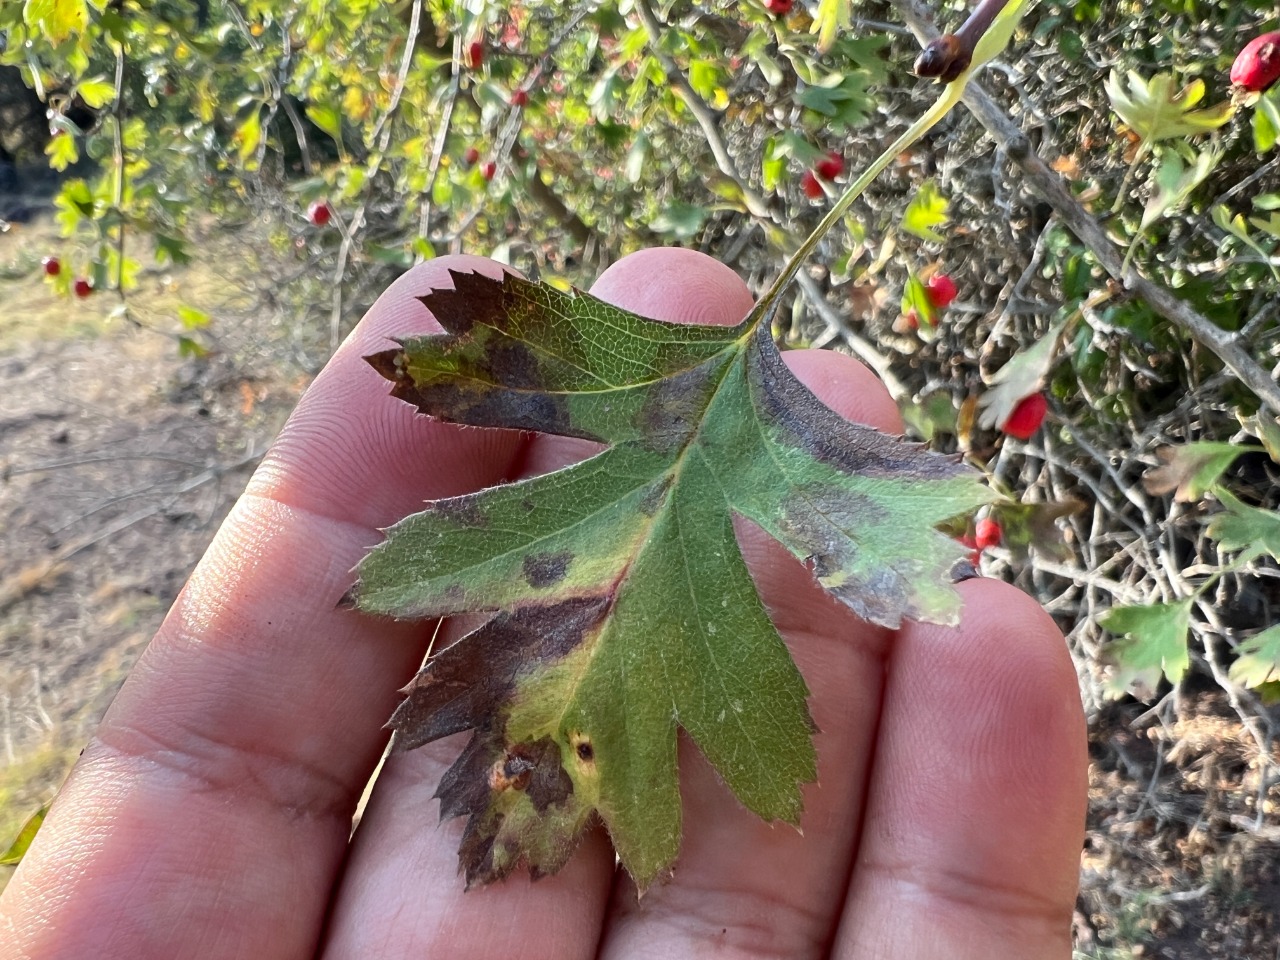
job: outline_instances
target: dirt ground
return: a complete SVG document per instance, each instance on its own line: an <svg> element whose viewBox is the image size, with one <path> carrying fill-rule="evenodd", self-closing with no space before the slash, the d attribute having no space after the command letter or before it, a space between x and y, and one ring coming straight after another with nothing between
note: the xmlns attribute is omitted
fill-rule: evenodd
<svg viewBox="0 0 1280 960"><path fill-rule="evenodd" d="M242 255L209 258L175 273L152 269L145 274L135 302L139 325L110 315L119 302L107 295L78 300L57 296L40 278L39 257L59 245L52 225L34 223L0 235L0 531L0 847L6 846L30 811L49 798L184 582L308 379L304 357L283 349L250 260ZM179 303L198 304L215 319L204 336L208 356L181 358L168 317ZM211 251L232 252L236 240L211 235Z"/></svg>
<svg viewBox="0 0 1280 960"><path fill-rule="evenodd" d="M79 302L55 296L40 279L39 256L57 242L51 225L35 224L0 236L0 640L0 849L16 833L25 817L53 793L324 354L328 319L282 306L239 236L210 234L203 262L178 271L146 270L134 304L143 327L109 317L117 302L104 296ZM1151 706L1121 700L1100 711L1091 721L1091 802L1076 922L1077 959L1280 958L1280 835L1276 784L1260 778L1262 750L1276 758L1273 745L1244 727L1220 691L1206 684ZM213 316L205 357L181 359L169 319L179 303L197 303ZM0 888L10 871L0 866Z"/></svg>

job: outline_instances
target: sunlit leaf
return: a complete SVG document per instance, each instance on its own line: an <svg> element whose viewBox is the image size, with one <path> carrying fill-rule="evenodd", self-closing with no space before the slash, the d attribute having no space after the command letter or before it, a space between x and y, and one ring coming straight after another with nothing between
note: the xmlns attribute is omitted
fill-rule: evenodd
<svg viewBox="0 0 1280 960"><path fill-rule="evenodd" d="M1126 125L1138 135L1146 147L1167 139L1183 138L1213 131L1226 124L1235 109L1229 100L1209 108L1194 109L1204 96L1205 88L1204 81L1197 79L1178 90L1173 73L1161 73L1148 80L1135 71L1129 71L1125 77L1113 70L1104 85L1113 108Z"/></svg>
<svg viewBox="0 0 1280 960"><path fill-rule="evenodd" d="M455 290L435 290L422 299L448 333L413 339L369 359L402 398L433 417L471 425L543 431L607 443L599 455L551 474L439 502L397 524L361 564L351 602L372 613L421 618L497 609L498 616L427 663L392 722L400 750L468 729L474 738L439 786L443 816L469 816L459 855L469 883L489 883L526 862L535 875L560 869L593 816L604 820L622 862L642 889L671 864L680 846L680 800L675 763L677 729L685 729L743 804L767 820L798 821L802 784L816 776L806 689L757 594L733 532L735 515L751 520L808 565L818 583L862 617L892 627L906 617L954 621L958 599L948 576L965 549L934 526L985 501L989 495L961 463L842 419L816 400L788 371L758 310L736 327L683 326L646 320L578 292L567 294L508 275L501 280L454 272Z"/></svg>
<svg viewBox="0 0 1280 960"><path fill-rule="evenodd" d="M949 217L949 201L942 195L934 181L929 180L922 183L905 210L902 221L902 226L905 231L924 240L940 243L945 242L945 237L933 228L947 224Z"/></svg>

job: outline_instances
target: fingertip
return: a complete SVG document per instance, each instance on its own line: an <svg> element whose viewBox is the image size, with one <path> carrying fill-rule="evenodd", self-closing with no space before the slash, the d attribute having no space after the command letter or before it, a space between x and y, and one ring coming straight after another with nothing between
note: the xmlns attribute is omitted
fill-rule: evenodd
<svg viewBox="0 0 1280 960"><path fill-rule="evenodd" d="M965 944L955 956L1058 956L1067 942L1077 883L1087 796L1085 727L1075 674L1063 636L1037 602L1004 582L976 578L957 586L966 603L958 627L911 623L901 630L892 648L873 777L858 862L838 942L851 955L872 942L891 955L919 955L923 944Z"/></svg>
<svg viewBox="0 0 1280 960"><path fill-rule="evenodd" d="M791 370L825 405L848 420L868 425L887 433L900 434L905 430L900 411L885 387L873 371L854 358L831 350L805 349L784 352L783 358Z"/></svg>
<svg viewBox="0 0 1280 960"><path fill-rule="evenodd" d="M673 323L732 325L744 319L754 307L754 300L745 282L729 267L707 255L686 248L649 248L628 255L607 268L590 290L594 296L648 318Z"/></svg>

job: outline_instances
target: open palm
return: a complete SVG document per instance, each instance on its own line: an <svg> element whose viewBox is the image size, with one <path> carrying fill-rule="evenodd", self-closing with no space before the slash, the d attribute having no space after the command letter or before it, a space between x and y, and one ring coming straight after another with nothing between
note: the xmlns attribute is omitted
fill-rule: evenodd
<svg viewBox="0 0 1280 960"><path fill-rule="evenodd" d="M680 749L685 839L673 875L638 900L600 828L593 831L562 873L532 884L524 875L466 894L455 869L460 820L437 826L436 784L462 744L457 736L389 759L358 829L350 836L352 813L387 741L382 726L432 638L433 624L379 622L335 605L352 582L351 569L385 527L431 500L563 466L588 451L580 440L441 425L386 397L386 383L361 360L392 336L440 329L415 297L448 283L448 268L498 273L498 264L475 257L447 257L416 267L390 287L311 387L237 504L92 740L0 903L0 960L85 957L148 960L311 957L588 958L1066 958L1083 826L1084 728L1074 673L1062 637L1038 605L1005 583L976 579L960 585L966 606L958 628L913 624L894 632L862 622L815 585L808 571L756 529L739 529L752 574L812 693L820 781L806 787L802 831L762 822L743 809L687 740ZM674 322L735 323L752 307L748 289L728 268L691 251L649 249L606 270L593 293L638 313ZM823 350L786 353L794 373L839 414L894 433L902 431L897 409L871 373L847 357Z"/></svg>

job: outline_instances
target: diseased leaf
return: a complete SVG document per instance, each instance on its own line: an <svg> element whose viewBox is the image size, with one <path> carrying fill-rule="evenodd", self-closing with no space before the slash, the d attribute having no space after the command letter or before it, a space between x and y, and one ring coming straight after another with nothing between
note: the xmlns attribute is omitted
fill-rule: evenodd
<svg viewBox="0 0 1280 960"><path fill-rule="evenodd" d="M1162 495L1176 491L1175 499L1180 502L1196 502L1213 486L1240 455L1249 449L1237 444L1214 442L1197 442L1159 448L1156 453L1162 465L1146 470L1142 482L1147 494Z"/></svg>
<svg viewBox="0 0 1280 960"><path fill-rule="evenodd" d="M907 616L951 623L959 601L948 576L967 551L934 526L990 499L972 472L955 460L842 419L814 397L783 364L762 306L735 328L682 325L647 320L589 297L506 275L503 279L453 272L454 290L434 290L422 299L447 333L410 339L369 359L400 397L428 415L460 424L542 431L604 442L604 452L554 473L437 502L394 526L362 563L349 600L365 611L401 617L438 617L470 611L499 611L493 619L428 661L393 719L396 749L405 750L459 731L473 730L472 741L439 785L443 817L469 816L459 856L469 885L500 879L524 862L535 877L561 868L593 814L606 823L621 861L642 889L675 860L681 833L676 731L685 729L744 805L767 820L799 821L802 785L816 777L806 688L758 596L734 535L735 515L757 524L809 566L818 582L860 616L894 628Z"/></svg>
<svg viewBox="0 0 1280 960"><path fill-rule="evenodd" d="M1190 625L1190 612L1194 599L1189 597L1175 603L1114 607L1102 616L1100 621L1106 629L1124 637L1109 646L1107 653L1116 669L1108 685L1108 693L1118 697L1133 688L1139 697L1148 698L1153 695L1162 673L1173 684L1178 684L1189 665L1187 638Z"/></svg>

